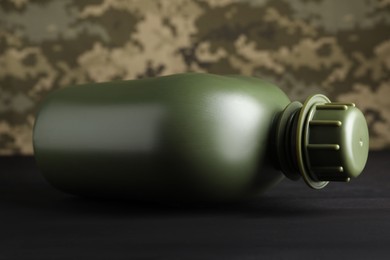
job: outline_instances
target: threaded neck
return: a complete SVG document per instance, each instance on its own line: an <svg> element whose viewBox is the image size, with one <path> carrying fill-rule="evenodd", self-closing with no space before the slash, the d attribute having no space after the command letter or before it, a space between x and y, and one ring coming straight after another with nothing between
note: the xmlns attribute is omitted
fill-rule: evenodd
<svg viewBox="0 0 390 260"><path fill-rule="evenodd" d="M304 104L296 101L291 103L285 108L280 117L279 120L277 132L277 151L280 167L285 176L293 180L296 180L302 177L308 186L314 189L323 189L329 182L327 181L319 180L315 174L311 170L310 160L307 148L309 140L309 133L308 128L310 120L313 118L315 111L316 105L323 105L331 102L325 95L314 95L307 99Z"/></svg>
<svg viewBox="0 0 390 260"><path fill-rule="evenodd" d="M277 128L276 141L278 159L280 168L284 175L290 179L294 180L298 180L301 176L298 165L296 152L297 142L296 135L299 113L303 105L299 102L296 101L289 104L279 116L279 120Z"/></svg>

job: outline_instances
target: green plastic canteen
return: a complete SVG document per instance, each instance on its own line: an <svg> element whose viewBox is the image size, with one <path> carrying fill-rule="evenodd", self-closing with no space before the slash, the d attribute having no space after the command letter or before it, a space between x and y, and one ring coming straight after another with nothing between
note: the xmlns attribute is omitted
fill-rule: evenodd
<svg viewBox="0 0 390 260"><path fill-rule="evenodd" d="M188 73L154 78L91 84L63 88L52 93L45 99L36 118L33 136L34 152L37 163L44 177L55 187L68 193L91 197L121 198L144 201L238 201L256 197L276 184L286 177L292 180L303 179L310 188L322 189L330 182L347 182L359 176L367 161L369 140L367 124L362 112L352 103L331 102L325 95L312 95L303 103L291 100L276 86L262 79L240 76L223 76L208 74Z"/></svg>

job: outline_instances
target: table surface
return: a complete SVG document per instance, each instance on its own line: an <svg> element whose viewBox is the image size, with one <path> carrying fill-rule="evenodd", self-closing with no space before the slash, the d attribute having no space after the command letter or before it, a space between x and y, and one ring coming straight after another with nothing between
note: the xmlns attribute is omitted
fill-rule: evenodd
<svg viewBox="0 0 390 260"><path fill-rule="evenodd" d="M297 182L286 180L257 200L241 204L231 205L166 206L136 204L125 201L106 201L85 199L66 195L54 189L43 179L32 157L0 157L0 259L206 259L352 259L390 259L390 151L385 152L371 152L365 171L359 178L348 183L332 183L324 189L318 191L307 188L303 181Z"/></svg>

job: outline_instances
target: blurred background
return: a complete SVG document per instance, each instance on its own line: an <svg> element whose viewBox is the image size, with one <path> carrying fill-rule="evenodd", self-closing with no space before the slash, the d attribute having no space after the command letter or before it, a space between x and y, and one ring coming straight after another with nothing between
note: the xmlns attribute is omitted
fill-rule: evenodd
<svg viewBox="0 0 390 260"><path fill-rule="evenodd" d="M132 79L165 75L190 71L220 74L240 74L263 78L273 82L284 90L292 100L302 101L311 94L322 93L330 97L332 101L342 101L355 102L366 116L370 130L370 147L374 150L390 148L390 0L268 0L128 0L52 0L0 0L0 155L29 155L33 153L31 140L34 117L40 102L47 94L56 89L80 83Z"/></svg>

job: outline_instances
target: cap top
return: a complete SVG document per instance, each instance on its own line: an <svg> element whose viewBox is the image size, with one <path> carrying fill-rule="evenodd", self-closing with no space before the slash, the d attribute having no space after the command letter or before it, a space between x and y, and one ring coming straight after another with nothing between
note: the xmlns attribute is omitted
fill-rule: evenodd
<svg viewBox="0 0 390 260"><path fill-rule="evenodd" d="M304 124L303 139L303 145L302 149L305 157L304 164L304 170L306 173L309 185L317 188L329 181L341 181L348 182L352 178L358 177L362 171L366 163L368 154L368 128L363 113L352 103L333 103L329 102L315 103L309 108ZM306 103L311 105L311 102Z"/></svg>

